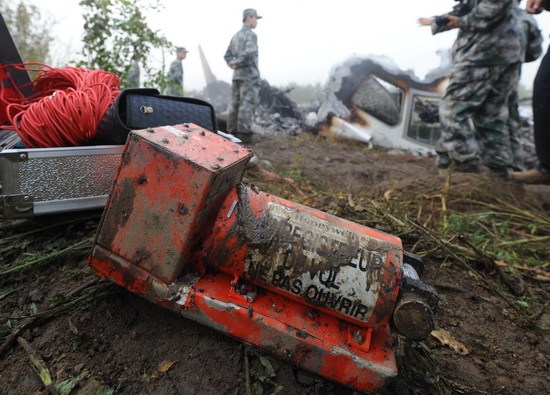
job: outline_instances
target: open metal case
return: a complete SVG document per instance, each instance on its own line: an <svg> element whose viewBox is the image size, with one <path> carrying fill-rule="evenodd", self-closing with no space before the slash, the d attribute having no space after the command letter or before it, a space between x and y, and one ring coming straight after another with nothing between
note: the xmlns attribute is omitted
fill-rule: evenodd
<svg viewBox="0 0 550 395"><path fill-rule="evenodd" d="M123 149L123 145L49 148L17 148L20 144L16 133L0 126L0 217L10 219L20 218L43 214L103 208L106 202ZM22 95L28 97L33 94L30 76L26 71L12 66L23 63L3 18L0 14L0 79L3 97L8 98ZM0 124L5 126L8 122L5 115L5 105L0 103Z"/></svg>

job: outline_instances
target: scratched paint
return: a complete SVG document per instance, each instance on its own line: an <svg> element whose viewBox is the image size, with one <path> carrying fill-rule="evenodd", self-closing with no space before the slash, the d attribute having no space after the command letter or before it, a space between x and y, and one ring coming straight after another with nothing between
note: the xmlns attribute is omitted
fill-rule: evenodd
<svg viewBox="0 0 550 395"><path fill-rule="evenodd" d="M385 269L387 257L385 251L397 248L396 247L331 223L296 211L275 203L269 202L263 218L270 230L268 253L262 247L251 249L246 261L245 274L258 281L284 290L300 297L314 305L321 306L361 321L369 321L380 290L382 273ZM260 240L256 240L255 246L261 246Z"/></svg>

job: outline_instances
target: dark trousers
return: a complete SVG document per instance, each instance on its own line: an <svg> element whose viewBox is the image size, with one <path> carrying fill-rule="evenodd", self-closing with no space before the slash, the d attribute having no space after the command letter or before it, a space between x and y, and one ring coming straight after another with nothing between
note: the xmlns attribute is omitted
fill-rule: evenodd
<svg viewBox="0 0 550 395"><path fill-rule="evenodd" d="M550 49L546 53L541 62L534 82L533 93L533 109L534 131L535 143L537 155L540 163L545 168L550 169L550 53Z"/></svg>

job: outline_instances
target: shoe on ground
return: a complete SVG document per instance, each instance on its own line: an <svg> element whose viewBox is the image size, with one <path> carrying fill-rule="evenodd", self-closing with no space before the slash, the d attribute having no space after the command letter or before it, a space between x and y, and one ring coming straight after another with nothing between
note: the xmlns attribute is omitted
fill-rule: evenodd
<svg viewBox="0 0 550 395"><path fill-rule="evenodd" d="M512 169L508 168L489 168L490 172L491 175L495 177L500 178L504 180L510 180L511 178L511 174L513 173Z"/></svg>
<svg viewBox="0 0 550 395"><path fill-rule="evenodd" d="M511 172L510 179L517 182L528 184L550 184L550 169L540 166L539 167L525 171L519 172Z"/></svg>
<svg viewBox="0 0 550 395"><path fill-rule="evenodd" d="M482 169L479 160L470 160L465 162L461 162L452 160L450 163L437 163L437 169L442 170L450 169L451 171L467 173L481 173Z"/></svg>

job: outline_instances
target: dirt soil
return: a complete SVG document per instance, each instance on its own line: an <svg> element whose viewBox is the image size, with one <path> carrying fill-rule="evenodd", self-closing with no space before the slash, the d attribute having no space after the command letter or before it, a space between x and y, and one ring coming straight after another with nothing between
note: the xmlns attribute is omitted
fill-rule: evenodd
<svg viewBox="0 0 550 395"><path fill-rule="evenodd" d="M0 221L2 239L29 231L22 246L3 245L0 261L0 271L8 269L23 254L45 255L84 240L84 246L46 264L0 277L1 338L7 339L11 330L27 322L27 327L19 333L45 365L55 383L66 383L65 393L82 394L136 393L167 394L246 394L245 365L248 360L252 393L353 394L353 390L297 368L214 330L183 318L107 282L97 282L85 262L89 240L97 228L101 212L51 216L21 221ZM505 394L540 394L549 392L548 378L550 347L548 332L521 318L506 299L494 291L503 289L498 277L488 272L485 281L451 259L444 262L427 257L423 280L435 286L441 297L436 325L447 332L465 348L455 350L432 337L423 343L394 339L400 375L379 393L419 394L432 393ZM358 221L355 211L341 209L350 199L387 199L425 186L427 190L441 189L447 180L434 169L434 160L405 154L389 154L357 144L337 142L305 134L298 137L265 137L252 144L265 172L249 171L244 181L265 191ZM0 361L0 394L26 394L52 392L51 387L46 388L32 364L32 353L16 341L6 347ZM550 215L550 187L528 189L482 175L457 175L454 182L466 189L470 183L482 183L489 187L510 190L521 199L529 200ZM540 298L547 301L550 291L547 281L525 279L528 287ZM548 310L543 310L536 319L543 327L550 321ZM405 248L414 251L414 240L408 240L406 235L397 235L403 238Z"/></svg>

